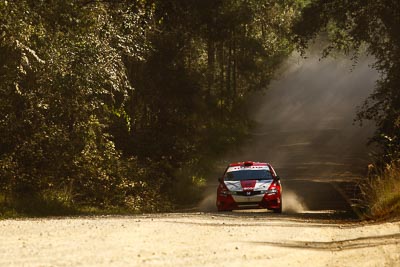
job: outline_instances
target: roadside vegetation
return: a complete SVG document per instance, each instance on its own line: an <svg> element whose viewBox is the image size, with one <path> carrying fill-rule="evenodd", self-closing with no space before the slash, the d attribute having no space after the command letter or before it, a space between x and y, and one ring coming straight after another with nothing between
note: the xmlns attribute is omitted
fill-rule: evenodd
<svg viewBox="0 0 400 267"><path fill-rule="evenodd" d="M400 218L400 160L386 165L382 168L376 169L373 167L370 171L368 179L361 187L362 191L362 195L365 201L364 204L364 214L365 218L370 219Z"/></svg>

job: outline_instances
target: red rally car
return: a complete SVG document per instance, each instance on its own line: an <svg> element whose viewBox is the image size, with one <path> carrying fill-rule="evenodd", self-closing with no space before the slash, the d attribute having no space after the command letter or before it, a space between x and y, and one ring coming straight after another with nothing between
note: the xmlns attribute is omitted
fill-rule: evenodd
<svg viewBox="0 0 400 267"><path fill-rule="evenodd" d="M279 177L271 165L267 163L248 161L245 162L241 162L229 164L221 178L219 178L219 185L217 189L217 195L216 204L219 211L231 211L237 209L245 209L264 208L272 210L276 213L282 213L282 200L281 196L282 188Z"/></svg>

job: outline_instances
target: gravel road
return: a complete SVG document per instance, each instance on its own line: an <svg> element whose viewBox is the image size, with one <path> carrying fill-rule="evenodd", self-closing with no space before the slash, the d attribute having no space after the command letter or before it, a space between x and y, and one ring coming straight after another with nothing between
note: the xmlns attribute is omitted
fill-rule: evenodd
<svg viewBox="0 0 400 267"><path fill-rule="evenodd" d="M252 212L214 213L178 213L136 216L86 217L38 219L8 220L0 221L0 266L400 266L400 222L393 222L370 224L361 224L355 221L339 219L333 214L321 211L312 213L287 214L277 215L269 212L257 211Z"/></svg>

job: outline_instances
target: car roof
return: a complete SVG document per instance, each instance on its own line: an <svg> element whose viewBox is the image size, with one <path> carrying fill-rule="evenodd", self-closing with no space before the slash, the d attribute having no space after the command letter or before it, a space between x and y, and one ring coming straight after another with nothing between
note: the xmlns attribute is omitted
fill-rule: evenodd
<svg viewBox="0 0 400 267"><path fill-rule="evenodd" d="M229 165L229 167L233 167L246 166L269 166L270 164L262 162L245 161L241 162L239 162L231 163Z"/></svg>
<svg viewBox="0 0 400 267"><path fill-rule="evenodd" d="M263 169L267 170L271 172L273 176L276 176L276 173L274 169L271 165L271 164L263 162L244 161L242 162L238 162L229 164L226 170L226 172L238 171L242 170L251 169Z"/></svg>

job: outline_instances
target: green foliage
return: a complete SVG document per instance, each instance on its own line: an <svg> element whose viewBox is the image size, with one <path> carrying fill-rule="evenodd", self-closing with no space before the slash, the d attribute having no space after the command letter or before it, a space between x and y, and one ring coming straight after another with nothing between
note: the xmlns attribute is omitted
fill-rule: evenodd
<svg viewBox="0 0 400 267"><path fill-rule="evenodd" d="M197 200L203 186L205 174L212 169L215 159L228 148L240 142L252 124L246 113L245 100L252 91L265 89L279 64L292 50L290 28L305 1L222 1L216 0L194 1L177 1L139 0L106 1L62 0L38 1L30 0L12 1L0 0L0 116L0 189L5 198L4 203L18 204L18 210L37 209L26 205L31 201L50 210L65 207L122 208L133 211L157 211L170 207L170 201L190 203Z"/></svg>
<svg viewBox="0 0 400 267"><path fill-rule="evenodd" d="M147 44L144 37L151 9L137 3L106 4L99 1L90 2L78 1L55 1L1 1L0 8L1 16L0 63L0 119L0 183L2 191L15 200L42 198L45 193L51 191L57 192L65 190L69 192L68 202L103 206L123 204L127 191L119 191L122 180L129 176L130 160L121 158L106 130L113 115L112 111L123 105L128 94L132 89L126 75L123 57L141 58L147 49Z"/></svg>
<svg viewBox="0 0 400 267"><path fill-rule="evenodd" d="M113 136L120 136L115 139L117 147L123 150L125 155L135 155L141 159L148 158L154 161L166 161L169 168L163 172L168 176L165 187L173 199L179 199L177 195L196 187L191 180L191 176L202 177L213 167L215 159L227 149L238 143L246 134L251 125L244 105L246 97L254 91L265 89L272 78L274 71L282 61L292 50L289 34L292 21L299 13L297 4L293 1L283 1L279 3L272 1L193 1L155 1L155 30L148 36L153 50L144 61L128 60L127 64L129 76L135 89L126 106L126 112L131 119L128 133L121 122L114 125L111 131ZM197 194L188 192L194 201Z"/></svg>

